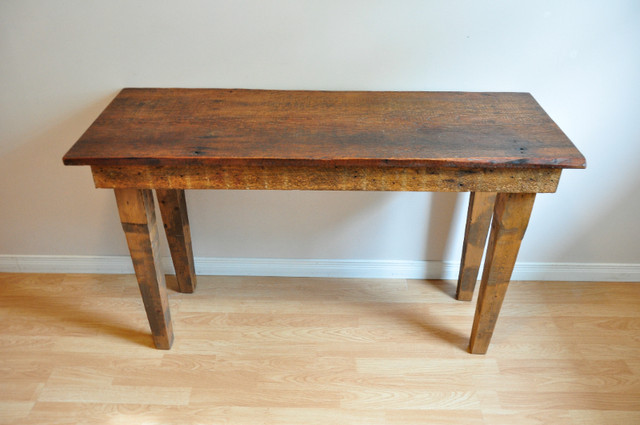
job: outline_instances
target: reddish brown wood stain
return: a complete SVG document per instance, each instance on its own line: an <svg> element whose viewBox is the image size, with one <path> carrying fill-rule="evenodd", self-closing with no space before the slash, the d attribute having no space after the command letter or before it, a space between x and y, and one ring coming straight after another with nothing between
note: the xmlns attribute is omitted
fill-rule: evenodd
<svg viewBox="0 0 640 425"><path fill-rule="evenodd" d="M204 89L123 89L64 157L66 165L192 165L225 164L229 165L368 166L515 168L585 168L585 159L529 93L400 92L342 92Z"/></svg>
<svg viewBox="0 0 640 425"><path fill-rule="evenodd" d="M169 349L173 337L164 279L157 256L157 233L151 189L156 189L181 290L190 292L196 286L184 189L400 190L497 192L491 233L469 348L472 353L486 353L537 192L554 192L563 168L585 168L585 158L528 93L396 92L342 92L193 89L123 89L62 160L69 165L91 165L96 187L114 187L121 217L156 346ZM465 253L476 246L475 258L463 257L462 270L479 265L487 225L474 224L472 216L467 231ZM458 294L472 295L473 284L460 284ZM486 201L488 213L494 202Z"/></svg>

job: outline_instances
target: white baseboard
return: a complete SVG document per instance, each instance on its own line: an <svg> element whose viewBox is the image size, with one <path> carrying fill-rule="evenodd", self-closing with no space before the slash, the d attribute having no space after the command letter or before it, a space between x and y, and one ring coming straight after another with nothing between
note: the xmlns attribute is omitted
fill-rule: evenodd
<svg viewBox="0 0 640 425"><path fill-rule="evenodd" d="M195 257L196 273L203 275L281 276L298 277L373 278L448 279L457 279L459 263L448 261L361 260L291 259L224 258ZM0 255L0 272L65 273L126 274L133 273L132 260L127 256L84 256ZM516 263L512 280L572 281L617 281L640 282L640 264L586 263ZM173 268L170 258L163 258L163 267L167 273L173 273Z"/></svg>

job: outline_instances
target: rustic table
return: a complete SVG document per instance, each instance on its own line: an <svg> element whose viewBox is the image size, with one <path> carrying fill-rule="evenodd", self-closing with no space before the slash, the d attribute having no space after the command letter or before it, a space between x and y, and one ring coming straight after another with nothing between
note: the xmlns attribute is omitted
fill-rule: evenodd
<svg viewBox="0 0 640 425"><path fill-rule="evenodd" d="M152 190L156 193L181 293L195 291L196 279L184 189L413 191L471 192L457 294L458 299L471 300L491 221L491 231L469 345L470 353L486 353L537 193L555 192L563 168L585 168L585 158L528 93L409 92L354 92L205 89L123 89L62 159L66 165L90 165L96 188L113 188L156 348L169 349L174 340L163 272L158 257L158 234Z"/></svg>

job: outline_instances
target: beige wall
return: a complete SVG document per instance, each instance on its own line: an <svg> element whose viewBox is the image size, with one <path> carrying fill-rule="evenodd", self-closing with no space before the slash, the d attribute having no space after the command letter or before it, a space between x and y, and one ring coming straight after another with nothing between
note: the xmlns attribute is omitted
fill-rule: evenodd
<svg viewBox="0 0 640 425"><path fill-rule="evenodd" d="M228 87L302 89L530 91L588 158L588 171L565 171L557 195L540 195L520 259L532 262L640 263L640 234L637 222L640 209L640 54L640 4L636 1L380 1L251 0L239 1L42 1L6 0L0 3L0 255L123 255L127 253L111 192L94 189L87 167L64 167L60 158L122 86ZM456 260L459 254L467 195L439 194L252 192L208 192L188 192L196 255L206 257L253 257L417 260Z"/></svg>

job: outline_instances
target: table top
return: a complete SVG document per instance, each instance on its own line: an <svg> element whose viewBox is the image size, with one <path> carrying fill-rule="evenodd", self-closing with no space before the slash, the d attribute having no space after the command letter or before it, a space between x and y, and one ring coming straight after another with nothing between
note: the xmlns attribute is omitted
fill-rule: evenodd
<svg viewBox="0 0 640 425"><path fill-rule="evenodd" d="M121 91L63 158L66 165L161 165L184 166L213 164L275 166L372 166L491 168L585 168L585 158L529 93L424 92L294 91L227 89L160 89L128 88Z"/></svg>

